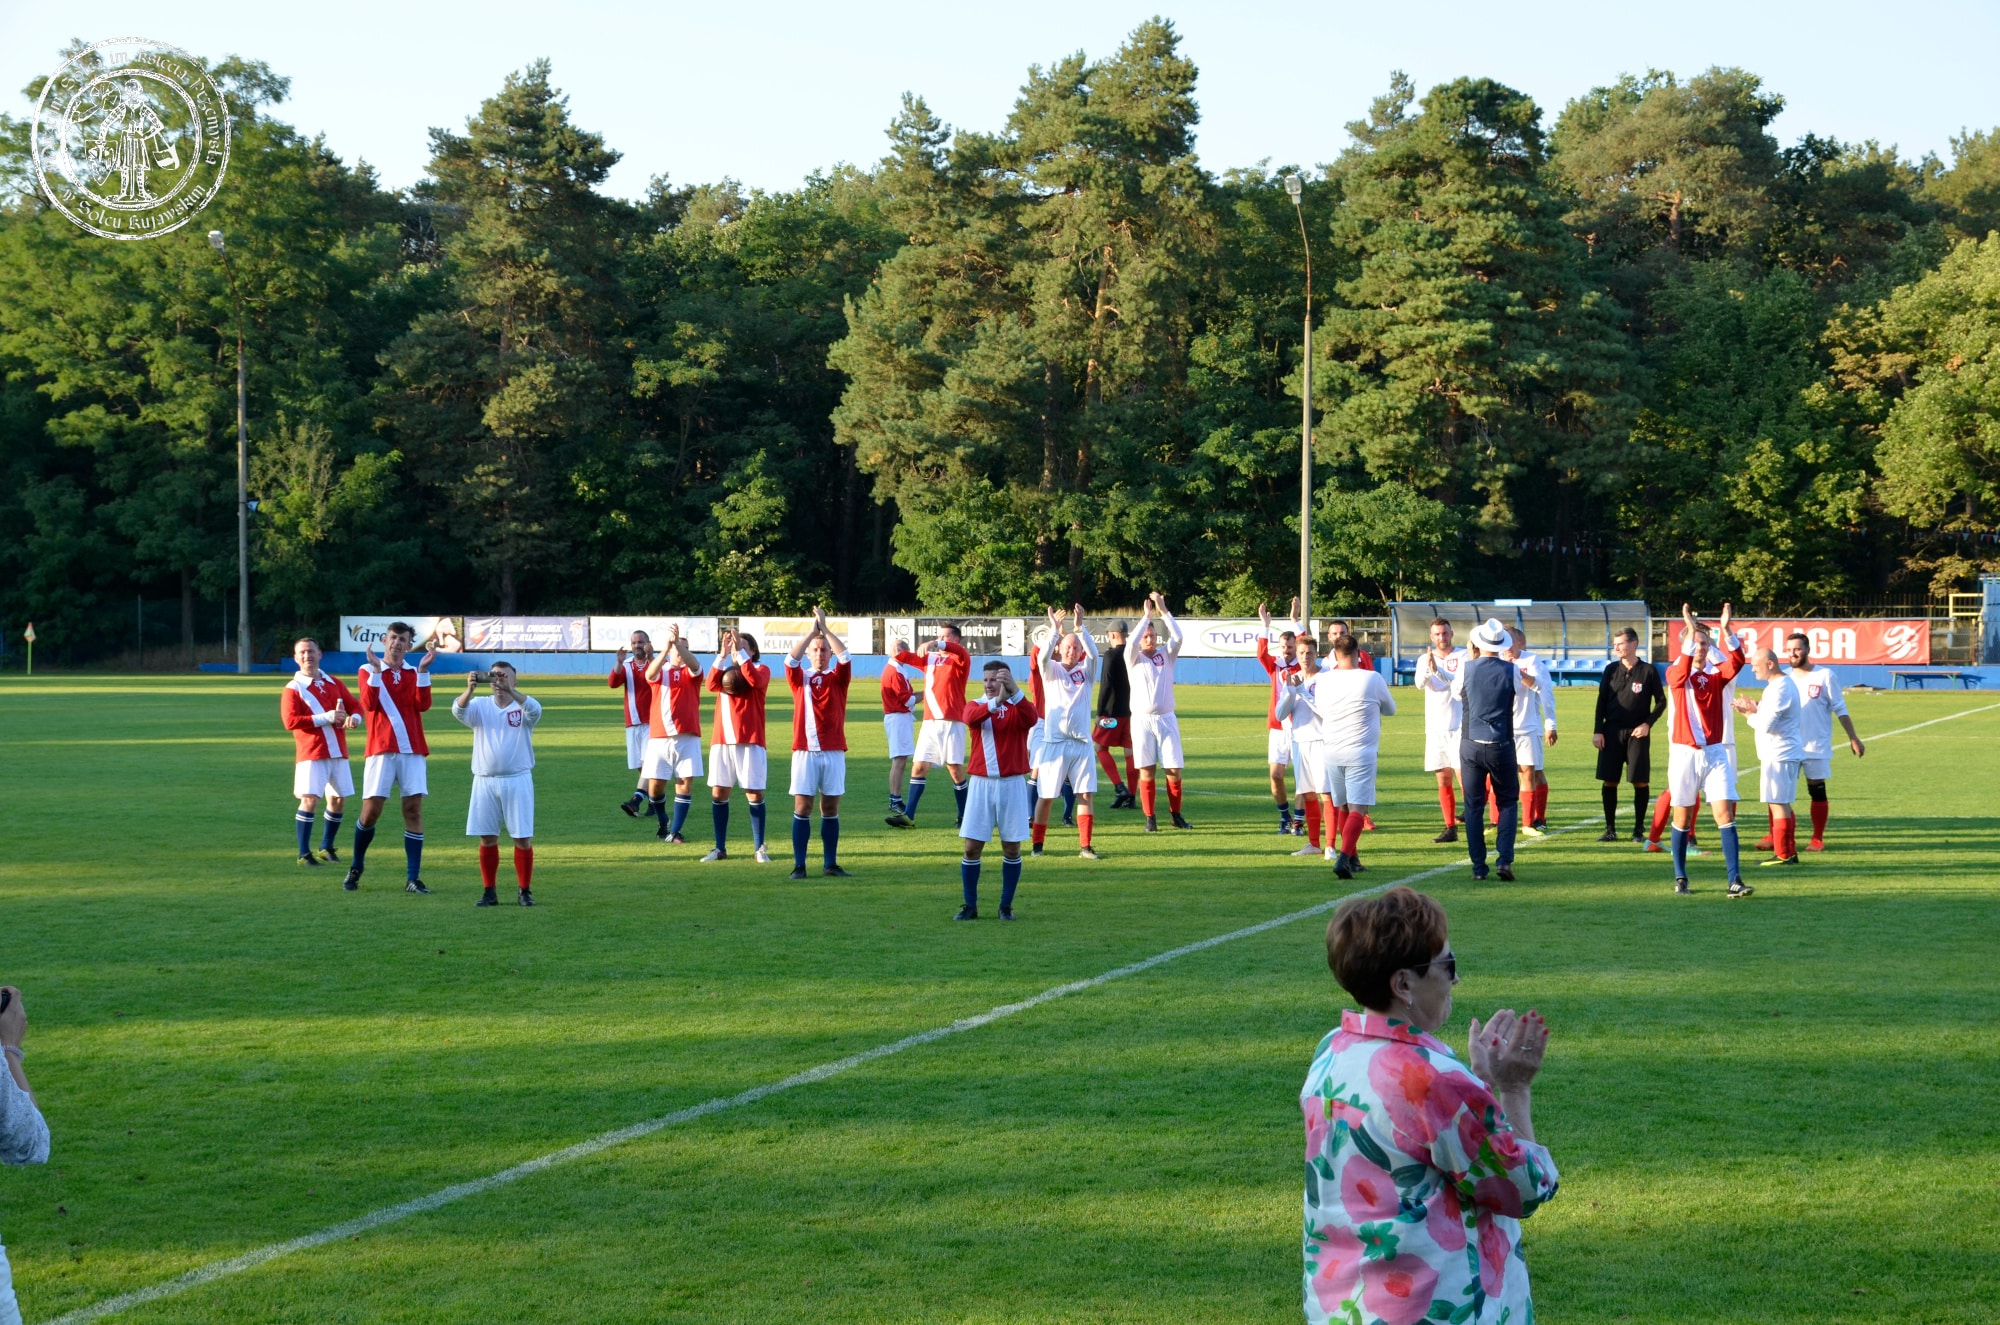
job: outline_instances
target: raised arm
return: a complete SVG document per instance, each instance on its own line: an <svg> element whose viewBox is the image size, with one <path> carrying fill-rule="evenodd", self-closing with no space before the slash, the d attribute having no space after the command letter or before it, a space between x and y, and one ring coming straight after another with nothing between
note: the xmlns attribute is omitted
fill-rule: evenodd
<svg viewBox="0 0 2000 1325"><path fill-rule="evenodd" d="M1174 617L1167 608L1164 596L1156 591L1153 597L1157 603L1160 617L1166 627L1168 638L1166 650L1169 656L1177 658L1183 643L1183 635Z"/></svg>
<svg viewBox="0 0 2000 1325"><path fill-rule="evenodd" d="M1146 632L1152 620L1153 604L1150 597L1143 603L1140 619L1127 636L1124 653L1128 666L1135 665L1141 654L1139 642Z"/></svg>
<svg viewBox="0 0 2000 1325"><path fill-rule="evenodd" d="M530 696L516 692L516 698L523 712L526 725L532 729L537 725L542 715L543 710L539 701Z"/></svg>
<svg viewBox="0 0 2000 1325"><path fill-rule="evenodd" d="M1087 660L1094 662L1100 655L1090 632L1083 628L1083 609L1079 603L1072 606L1073 631L1078 637Z"/></svg>

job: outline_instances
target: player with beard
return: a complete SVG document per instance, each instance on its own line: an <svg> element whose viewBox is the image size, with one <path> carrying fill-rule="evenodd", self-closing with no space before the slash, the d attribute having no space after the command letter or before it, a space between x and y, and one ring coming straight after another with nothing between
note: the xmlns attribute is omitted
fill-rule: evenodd
<svg viewBox="0 0 2000 1325"><path fill-rule="evenodd" d="M1794 631L1785 640L1789 674L1802 701L1801 726L1801 775L1805 778L1810 803L1811 835L1806 850L1824 851L1824 834L1830 808L1825 784L1830 777L1833 746L1833 720L1837 717L1846 734L1849 749L1857 758L1865 756L1865 747L1857 733L1842 697L1840 685L1832 670L1815 667L1810 658L1810 642L1805 633ZM1772 845L1768 839L1759 845Z"/></svg>
<svg viewBox="0 0 2000 1325"><path fill-rule="evenodd" d="M637 785L632 796L619 806L629 816L636 818L649 804L648 780L643 770L647 743L651 737L650 716L653 691L644 678L654 653L649 634L641 629L630 634L630 657L624 647L618 649L614 666L608 677L608 688L622 691L628 769L638 773Z"/></svg>
<svg viewBox="0 0 2000 1325"><path fill-rule="evenodd" d="M765 718L770 669L759 661L760 652L754 635L725 629L705 681L706 689L717 696L714 717L714 743L710 747L708 780L711 791L715 847L701 858L704 863L726 860L730 803L734 788L741 787L748 803L756 862L770 864L766 843L766 792L768 764Z"/></svg>

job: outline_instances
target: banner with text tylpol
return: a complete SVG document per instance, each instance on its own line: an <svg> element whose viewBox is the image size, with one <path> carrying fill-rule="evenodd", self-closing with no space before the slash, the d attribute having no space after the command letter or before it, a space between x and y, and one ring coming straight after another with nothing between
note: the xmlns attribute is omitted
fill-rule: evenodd
<svg viewBox="0 0 2000 1325"><path fill-rule="evenodd" d="M1930 621L1920 618L1907 619L1760 619L1732 621L1731 626L1746 650L1768 648L1783 658L1786 637L1795 632L1806 635L1812 659L1815 663L1902 666L1928 666L1931 652Z"/></svg>

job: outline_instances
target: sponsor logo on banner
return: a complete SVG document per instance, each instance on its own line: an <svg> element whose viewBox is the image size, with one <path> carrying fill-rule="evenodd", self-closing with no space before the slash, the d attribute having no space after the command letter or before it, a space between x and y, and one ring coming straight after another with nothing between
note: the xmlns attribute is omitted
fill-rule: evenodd
<svg viewBox="0 0 2000 1325"><path fill-rule="evenodd" d="M915 651L924 641L917 635L917 622L915 618L886 618L883 623L884 633L882 647L885 654L890 652L892 643L898 640Z"/></svg>
<svg viewBox="0 0 2000 1325"><path fill-rule="evenodd" d="M764 659L775 671L782 665L782 655L812 630L812 617L738 617L737 629L755 636ZM875 652L872 618L828 617L828 629L850 654Z"/></svg>
<svg viewBox="0 0 2000 1325"><path fill-rule="evenodd" d="M1226 658L1237 657L1246 658L1255 657L1257 642L1262 638L1263 626L1259 619L1179 619L1184 638L1181 650L1182 657ZM1274 627L1280 624L1274 618Z"/></svg>
<svg viewBox="0 0 2000 1325"><path fill-rule="evenodd" d="M717 617L629 616L591 616L589 620L589 648L597 652L613 652L630 646L630 636L634 631L645 630L657 650L664 647L669 626L678 625L683 640L697 653L713 653L718 649L719 622Z"/></svg>
<svg viewBox="0 0 2000 1325"><path fill-rule="evenodd" d="M340 621L340 650L363 653L371 644L379 654L384 636L391 622L400 621L411 626L416 634L416 648L420 651L431 641L441 653L456 653L464 650L461 620L455 617L417 615L341 616Z"/></svg>
<svg viewBox="0 0 2000 1325"><path fill-rule="evenodd" d="M465 649L475 652L532 652L585 651L589 644L589 623L584 617L516 617L466 617Z"/></svg>
<svg viewBox="0 0 2000 1325"><path fill-rule="evenodd" d="M1746 651L1767 647L1783 658L1786 636L1797 631L1807 635L1814 664L1849 664L1903 666L1924 666L1930 663L1930 622L1926 619L1816 619L1787 620L1760 619L1731 622ZM1678 628L1670 625L1670 644L1678 640Z"/></svg>

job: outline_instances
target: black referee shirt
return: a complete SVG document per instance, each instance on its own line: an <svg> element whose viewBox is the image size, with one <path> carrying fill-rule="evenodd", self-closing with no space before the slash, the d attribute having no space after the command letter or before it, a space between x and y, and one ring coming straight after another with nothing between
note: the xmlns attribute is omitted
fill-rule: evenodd
<svg viewBox="0 0 2000 1325"><path fill-rule="evenodd" d="M1597 734L1629 731L1642 724L1654 725L1665 712L1667 701L1659 671L1648 661L1636 659L1629 665L1615 659L1606 666L1601 678L1593 731Z"/></svg>
<svg viewBox="0 0 2000 1325"><path fill-rule="evenodd" d="M1105 648L1097 711L1099 717L1126 718L1130 716L1130 682L1123 646Z"/></svg>

